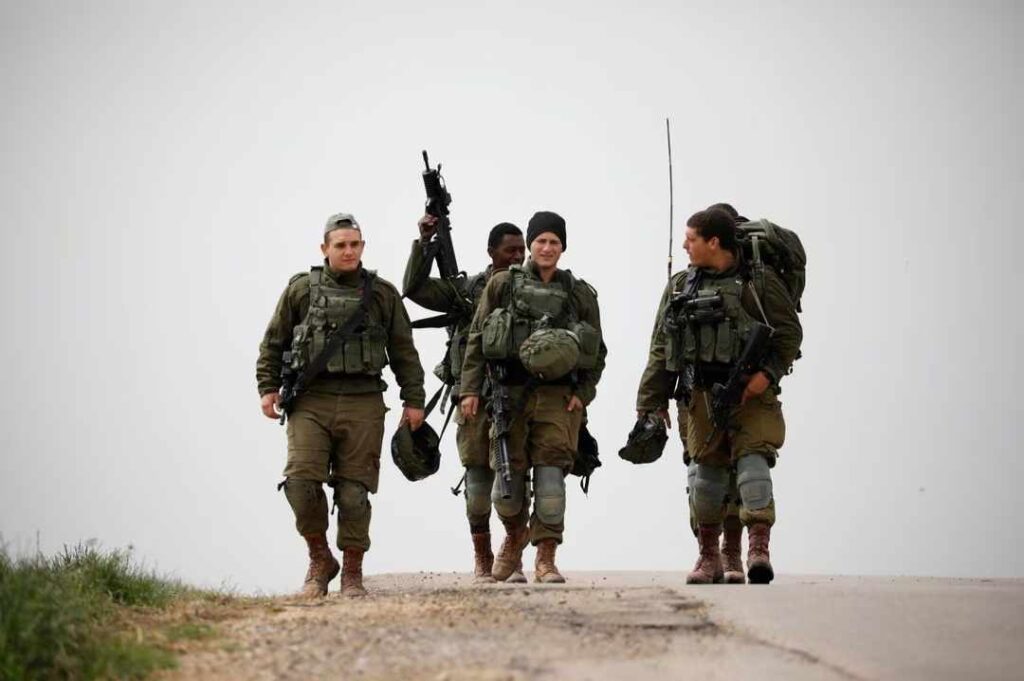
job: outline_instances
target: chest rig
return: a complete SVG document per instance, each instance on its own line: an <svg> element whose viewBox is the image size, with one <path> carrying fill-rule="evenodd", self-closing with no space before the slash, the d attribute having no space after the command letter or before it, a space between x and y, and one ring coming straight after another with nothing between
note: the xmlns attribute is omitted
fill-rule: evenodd
<svg viewBox="0 0 1024 681"><path fill-rule="evenodd" d="M560 272L557 278L549 283L543 282L528 269L514 264L509 270L508 296L505 307L496 308L483 323L483 353L487 359L504 359L518 356L520 345L535 332L545 329L567 329L579 343L581 353L576 369L590 369L595 366L601 339L599 332L588 323L579 320L573 290L578 283L570 271Z"/></svg>
<svg viewBox="0 0 1024 681"><path fill-rule="evenodd" d="M723 275L712 275L691 267L680 280L682 287L674 291L662 321L666 344L666 370L681 373L703 364L731 366L739 359L752 326L756 321L742 306L742 293L749 284L739 272Z"/></svg>
<svg viewBox="0 0 1024 681"><path fill-rule="evenodd" d="M308 312L302 323L294 327L292 346L292 369L299 372L323 352L338 332L343 334L339 343L332 344L325 371L335 374L362 375L378 375L387 363L386 349L387 332L369 313L368 305L376 275L372 272L364 272L360 288L340 287L324 275L322 265L311 268L309 277L310 295Z"/></svg>

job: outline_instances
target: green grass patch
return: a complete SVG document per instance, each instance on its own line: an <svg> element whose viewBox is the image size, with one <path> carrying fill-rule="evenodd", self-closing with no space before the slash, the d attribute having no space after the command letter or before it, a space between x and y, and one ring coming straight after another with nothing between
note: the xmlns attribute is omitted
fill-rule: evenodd
<svg viewBox="0 0 1024 681"><path fill-rule="evenodd" d="M131 618L161 612L184 599L218 597L186 587L177 581L163 578L133 562L130 550L103 551L91 543L66 548L51 559L40 555L16 558L0 546L0 679L12 681L50 679L142 678L158 669L173 667L176 659L160 640L194 640L212 635L213 628L199 623L184 623L161 637L147 636L130 622Z"/></svg>
<svg viewBox="0 0 1024 681"><path fill-rule="evenodd" d="M216 635L216 629L211 625L200 622L184 622L167 627L165 631L166 637L171 641L194 640L202 640L211 638Z"/></svg>

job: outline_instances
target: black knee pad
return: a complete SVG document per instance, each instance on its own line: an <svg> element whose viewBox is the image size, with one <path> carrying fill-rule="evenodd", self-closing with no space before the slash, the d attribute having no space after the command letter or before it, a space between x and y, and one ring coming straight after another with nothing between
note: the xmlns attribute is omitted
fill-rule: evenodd
<svg viewBox="0 0 1024 681"><path fill-rule="evenodd" d="M282 485L287 500L292 509L296 519L296 529L301 535L319 534L327 530L327 519L328 513L326 496L320 481L302 480L287 478Z"/></svg>
<svg viewBox="0 0 1024 681"><path fill-rule="evenodd" d="M334 487L334 500L338 508L339 516L348 519L357 519L363 517L367 512L369 507L368 490L363 484L354 481L342 479Z"/></svg>

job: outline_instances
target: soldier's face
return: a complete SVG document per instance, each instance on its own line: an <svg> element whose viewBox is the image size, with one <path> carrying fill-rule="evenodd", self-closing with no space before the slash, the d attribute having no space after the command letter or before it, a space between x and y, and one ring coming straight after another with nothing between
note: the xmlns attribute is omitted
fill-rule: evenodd
<svg viewBox="0 0 1024 681"><path fill-rule="evenodd" d="M362 257L365 243L362 239L360 231L355 229L340 228L327 233L328 241L321 245L322 252L332 269L343 272L351 272L357 270Z"/></svg>
<svg viewBox="0 0 1024 681"><path fill-rule="evenodd" d="M496 268L507 268L513 265L520 265L524 262L525 256L525 243L524 238L520 235L505 234L497 248L487 249L492 261L492 265Z"/></svg>
<svg viewBox="0 0 1024 681"><path fill-rule="evenodd" d="M558 236L552 232L546 232L539 235L532 241L530 246L531 258L537 266L542 269L548 269L556 266L563 250L563 246Z"/></svg>
<svg viewBox="0 0 1024 681"><path fill-rule="evenodd" d="M695 228L687 226L685 235L684 248L689 256L690 264L699 267L705 267L710 265L711 255L713 251L712 245L699 234ZM717 237L713 237L712 240L717 243Z"/></svg>

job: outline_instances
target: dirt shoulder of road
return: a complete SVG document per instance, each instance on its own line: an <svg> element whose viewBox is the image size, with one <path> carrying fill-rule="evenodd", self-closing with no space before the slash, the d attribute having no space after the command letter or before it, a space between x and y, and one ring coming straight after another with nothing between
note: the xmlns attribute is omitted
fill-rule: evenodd
<svg viewBox="0 0 1024 681"><path fill-rule="evenodd" d="M901 608L942 607L944 593L972 594L958 580L941 580L929 589L902 582L895 587L880 578L859 583L855 578L784 578L770 587L734 586L686 587L681 573L569 573L567 585L475 585L468 575L428 573L370 576L367 599L345 599L335 592L317 602L288 597L242 601L206 613L216 620L208 635L179 642L180 667L159 676L164 679L266 679L333 678L408 681L428 679L433 681L626 678L637 681L704 675L708 678L729 678L756 673L763 678L810 679L849 679L898 678L942 678L958 669L939 658L935 665L919 665L917 650L880 654L870 632L895 626L891 635L900 636ZM1024 581L995 585L1009 593L1017 607L1005 611L999 623L1009 641L1024 630ZM1019 650L995 648L996 660L971 678L996 678L1005 665L1024 663ZM827 621L845 620L841 609L853 604L855 615L878 613L878 624L849 619L829 637ZM984 588L972 592L978 609L992 608ZM891 614L885 605L901 593L911 594ZM954 598L948 606L962 608L966 600ZM927 645L927 634L916 634Z"/></svg>

